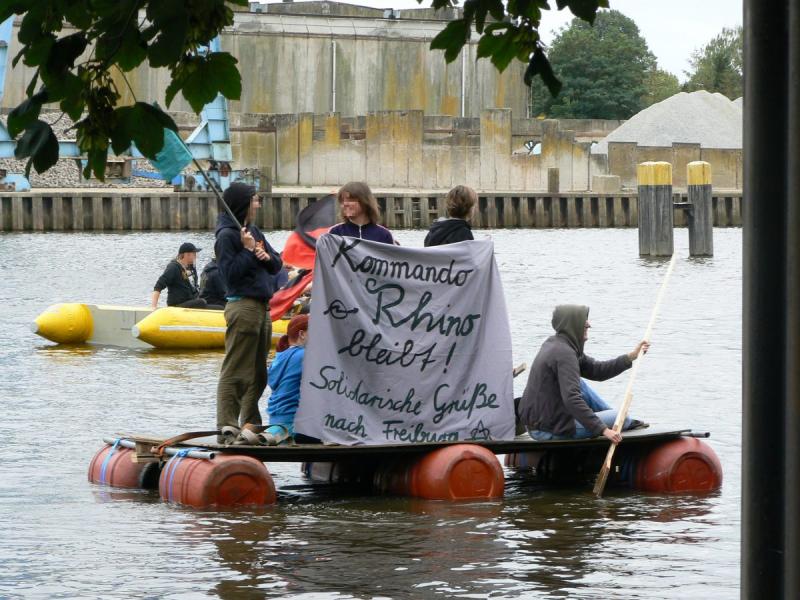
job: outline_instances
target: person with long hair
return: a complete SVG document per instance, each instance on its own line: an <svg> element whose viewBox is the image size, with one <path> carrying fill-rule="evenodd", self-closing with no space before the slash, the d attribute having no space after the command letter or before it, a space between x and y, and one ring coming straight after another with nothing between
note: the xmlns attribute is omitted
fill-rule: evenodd
<svg viewBox="0 0 800 600"><path fill-rule="evenodd" d="M423 244L427 247L447 244L474 239L471 229L470 221L478 200L476 192L468 186L458 185L450 190L445 199L447 217L439 218L432 224Z"/></svg>
<svg viewBox="0 0 800 600"><path fill-rule="evenodd" d="M343 221L330 229L328 233L390 244L395 244L391 231L379 224L380 216L380 211L377 201L368 185L362 182L349 182L340 188L337 194L337 198L340 208L340 214Z"/></svg>

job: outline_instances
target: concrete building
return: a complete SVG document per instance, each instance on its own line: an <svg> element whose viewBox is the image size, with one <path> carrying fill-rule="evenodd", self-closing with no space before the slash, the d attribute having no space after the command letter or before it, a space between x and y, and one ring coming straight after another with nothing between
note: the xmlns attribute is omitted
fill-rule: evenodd
<svg viewBox="0 0 800 600"><path fill-rule="evenodd" d="M510 108L518 115L526 115L528 90L523 82L524 64L516 60L502 75L486 60L476 61L477 37L472 40L454 63L446 64L443 52L429 50L430 43L453 15L453 8L440 15L430 9L392 10L373 9L331 2L287 3L252 4L249 12L236 12L234 25L222 33L222 48L237 57L243 80L242 101L230 103L230 113L316 113L337 112L346 117L384 110L421 110L428 114L475 117L485 108ZM138 99L157 100L164 106L164 92L169 82L167 71L141 67L126 77ZM33 72L20 63L8 73L2 108L12 108L24 100L24 90ZM188 106L179 96L168 109L187 112ZM120 80L119 88L126 102L132 98L126 84ZM15 56L19 46L15 34L9 56Z"/></svg>

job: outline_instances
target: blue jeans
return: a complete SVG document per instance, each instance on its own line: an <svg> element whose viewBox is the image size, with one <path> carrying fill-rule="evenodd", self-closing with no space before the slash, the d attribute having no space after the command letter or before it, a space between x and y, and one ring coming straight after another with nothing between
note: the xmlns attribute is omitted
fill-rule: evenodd
<svg viewBox="0 0 800 600"><path fill-rule="evenodd" d="M608 428L612 428L617 417L618 411L609 405L588 385L584 379L580 379L580 385L581 393L587 405L594 411L596 415ZM595 436L576 420L575 423L576 430L573 436L556 435L549 432L534 430L528 432L534 440L541 441L545 441L553 439L584 439L593 437ZM632 419L628 417L623 424L623 431L631 427Z"/></svg>

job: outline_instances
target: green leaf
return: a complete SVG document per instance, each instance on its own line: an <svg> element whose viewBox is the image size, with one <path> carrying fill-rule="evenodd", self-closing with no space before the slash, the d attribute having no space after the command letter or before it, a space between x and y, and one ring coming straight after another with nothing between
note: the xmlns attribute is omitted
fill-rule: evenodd
<svg viewBox="0 0 800 600"><path fill-rule="evenodd" d="M84 30L89 28L92 23L92 13L87 0L70 0L65 10L64 15L65 19L72 24L75 28Z"/></svg>
<svg viewBox="0 0 800 600"><path fill-rule="evenodd" d="M177 128L173 120L161 110L149 104L138 102L132 106L120 107L115 110L116 117L116 126L112 132L112 149L118 154L127 149L132 139L141 153L148 158L154 158L163 146L164 135L163 131L165 127L175 130Z"/></svg>
<svg viewBox="0 0 800 600"><path fill-rule="evenodd" d="M42 105L48 101L47 92L41 91L27 99L12 110L9 114L7 124L8 133L11 138L15 138L24 130L38 120Z"/></svg>
<svg viewBox="0 0 800 600"><path fill-rule="evenodd" d="M468 22L463 19L458 19L450 22L432 41L430 45L430 49L440 49L445 51L445 60L449 63L455 60L463 47L469 39L470 33L470 27Z"/></svg>
<svg viewBox="0 0 800 600"><path fill-rule="evenodd" d="M518 53L518 48L515 42L516 33L510 29L506 34L499 36L500 43L491 56L491 61L495 66L499 72L503 72Z"/></svg>
<svg viewBox="0 0 800 600"><path fill-rule="evenodd" d="M80 96L84 88L84 84L78 76L69 71L64 71L58 76L54 76L50 73L40 72L42 81L48 91L49 97L51 102L67 100L67 105L71 106L77 104L80 100ZM75 117L80 117L80 113Z"/></svg>
<svg viewBox="0 0 800 600"><path fill-rule="evenodd" d="M23 48L22 52L24 55L24 64L28 66L37 66L45 64L54 50L56 39L54 35L50 34L39 38L34 42Z"/></svg>
<svg viewBox="0 0 800 600"><path fill-rule="evenodd" d="M8 0L2 0L0 3L0 24L15 14L22 14L25 10L29 9L27 2Z"/></svg>
<svg viewBox="0 0 800 600"><path fill-rule="evenodd" d="M186 39L189 28L189 15L185 6L183 0L160 0L156 2L148 2L147 17L159 31L158 37L151 43L148 49L149 62L152 67L157 67L173 65L180 60L185 51Z"/></svg>
<svg viewBox="0 0 800 600"><path fill-rule="evenodd" d="M49 52L45 64L46 72L52 76L58 77L62 74L70 70L74 67L76 59L80 57L88 45L88 41L84 32L78 32L59 39L55 42Z"/></svg>
<svg viewBox="0 0 800 600"><path fill-rule="evenodd" d="M173 72L172 80L165 90L165 100L168 107L174 98L181 89L183 85L183 79L180 75L175 72Z"/></svg>
<svg viewBox="0 0 800 600"><path fill-rule="evenodd" d="M568 7L573 14L583 20L593 24L598 10L600 7L608 8L609 4L608 0L555 0L559 10Z"/></svg>
<svg viewBox="0 0 800 600"><path fill-rule="evenodd" d="M29 177L31 165L35 168L37 172L41 173L55 165L58 159L59 149L58 142L50 125L40 120L36 120L28 125L23 136L17 143L15 150L15 157L19 159L31 157L26 166L25 175Z"/></svg>
<svg viewBox="0 0 800 600"><path fill-rule="evenodd" d="M207 71L204 67L205 61L201 60L197 61L194 69L188 70L184 80L182 91L185 98L196 113L200 113L203 107L210 102L216 97L218 90L218 86L216 82L207 75Z"/></svg>
<svg viewBox="0 0 800 600"><path fill-rule="evenodd" d="M534 76L539 75L553 97L557 96L560 92L562 85L553 72L550 63L541 48L537 48L533 54L524 75L524 82L529 86L532 84Z"/></svg>
<svg viewBox="0 0 800 600"><path fill-rule="evenodd" d="M33 96L34 94L35 87L38 81L38 71L33 73L34 74L26 89L26 95L29 97Z"/></svg>
<svg viewBox="0 0 800 600"><path fill-rule="evenodd" d="M148 113L151 117L157 121L162 128L166 128L177 132L178 128L177 125L171 116L156 105L141 102L136 105L140 105L142 110Z"/></svg>
<svg viewBox="0 0 800 600"><path fill-rule="evenodd" d="M236 66L238 62L232 55L222 52L216 52L210 54L207 59L206 69L207 75L216 81L219 92L226 98L230 100L239 100L241 96L242 86L241 76Z"/></svg>
<svg viewBox="0 0 800 600"><path fill-rule="evenodd" d="M87 151L87 163L83 171L84 178L89 179L93 173L100 181L105 181L105 170L107 159L108 148L97 148Z"/></svg>

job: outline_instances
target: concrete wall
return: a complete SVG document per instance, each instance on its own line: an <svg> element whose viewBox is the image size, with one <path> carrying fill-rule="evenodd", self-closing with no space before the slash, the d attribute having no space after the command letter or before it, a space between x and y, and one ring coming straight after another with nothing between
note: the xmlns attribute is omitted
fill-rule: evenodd
<svg viewBox="0 0 800 600"><path fill-rule="evenodd" d="M461 116L463 79L464 115L477 117L484 108L511 108L516 115L526 116L528 91L523 82L524 63L515 60L502 75L486 60L476 61L477 37L464 49L465 56L448 65L442 52L429 50L430 42L445 25L445 21L429 19L386 19L370 17L332 17L320 15L264 14L236 12L234 26L222 34L222 48L237 57L243 80L242 101L230 103L230 113L270 113L274 114L339 112L343 116L363 115L371 111L394 110L420 110L429 114ZM158 101L165 106L164 92L169 82L169 72L141 67L126 76L138 100ZM12 108L24 100L24 91L33 71L21 64L7 72L2 108ZM124 103L134 100L127 83L116 77ZM179 95L168 109L175 111L188 111L189 107ZM19 49L15 31L8 55L15 56Z"/></svg>
<svg viewBox="0 0 800 600"><path fill-rule="evenodd" d="M738 149L724 149L702 148L697 144L674 143L671 147L662 147L640 146L635 143L623 142L610 142L608 146L607 165L607 173L620 176L622 187L627 188L635 188L637 184L636 165L646 161L662 161L671 162L673 169L673 187L686 188L686 166L690 161L702 160L710 163L712 170L712 181L715 188L724 189L742 189L742 151ZM605 155L593 155L600 158Z"/></svg>

